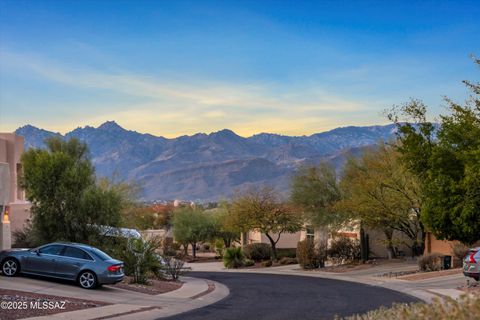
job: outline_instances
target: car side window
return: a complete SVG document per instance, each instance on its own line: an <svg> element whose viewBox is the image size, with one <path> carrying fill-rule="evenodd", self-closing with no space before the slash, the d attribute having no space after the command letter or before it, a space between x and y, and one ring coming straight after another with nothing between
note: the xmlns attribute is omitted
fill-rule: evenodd
<svg viewBox="0 0 480 320"><path fill-rule="evenodd" d="M63 254L64 256L76 258L89 260L93 260L91 256L89 255L84 251L80 249L72 247L67 246Z"/></svg>
<svg viewBox="0 0 480 320"><path fill-rule="evenodd" d="M55 255L59 255L63 248L63 246L59 245L48 245L50 246L43 247L39 249L39 253L44 254Z"/></svg>

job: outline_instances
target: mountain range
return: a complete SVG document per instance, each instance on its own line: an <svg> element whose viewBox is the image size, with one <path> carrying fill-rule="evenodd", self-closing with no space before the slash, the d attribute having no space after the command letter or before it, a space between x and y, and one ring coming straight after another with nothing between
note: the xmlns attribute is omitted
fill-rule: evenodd
<svg viewBox="0 0 480 320"><path fill-rule="evenodd" d="M288 192L292 175L299 166L307 164L316 164L322 161L331 162L339 170L349 154L358 155L364 148L392 138L396 131L394 125L358 127L344 127L308 136L288 136L266 133L262 133L248 137L242 137L227 129L209 134L200 133L190 136L182 136L172 139L126 130L113 121L108 121L95 128L90 126L78 128L63 135L28 125L18 128L15 133L25 138L25 148L45 148L44 141L47 137L56 136L67 138L75 137L87 143L97 175L109 177L113 175L127 181L135 182L141 187L143 200L159 200L182 199L200 201L213 201L230 198L235 191L257 185L270 185L282 193Z"/></svg>

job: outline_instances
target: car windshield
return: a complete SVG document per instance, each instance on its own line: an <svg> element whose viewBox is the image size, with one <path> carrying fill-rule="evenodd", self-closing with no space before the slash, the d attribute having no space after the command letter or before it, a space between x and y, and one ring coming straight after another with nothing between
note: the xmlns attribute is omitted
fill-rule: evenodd
<svg viewBox="0 0 480 320"><path fill-rule="evenodd" d="M91 248L91 251L95 254L102 260L112 260L112 259L109 255L102 251L96 248Z"/></svg>

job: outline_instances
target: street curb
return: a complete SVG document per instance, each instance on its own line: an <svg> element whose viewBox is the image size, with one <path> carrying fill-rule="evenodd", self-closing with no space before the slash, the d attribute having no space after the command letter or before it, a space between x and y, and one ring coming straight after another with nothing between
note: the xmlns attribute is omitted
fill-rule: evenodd
<svg viewBox="0 0 480 320"><path fill-rule="evenodd" d="M220 283L205 279L185 277L181 280L187 280L181 288L167 293L156 295L161 306L154 306L118 303L105 306L59 313L51 315L27 318L25 320L46 320L50 319L75 320L81 320L110 319L129 320L133 318L137 320L148 320L162 318L176 315L207 306L223 299L230 294L229 288Z"/></svg>

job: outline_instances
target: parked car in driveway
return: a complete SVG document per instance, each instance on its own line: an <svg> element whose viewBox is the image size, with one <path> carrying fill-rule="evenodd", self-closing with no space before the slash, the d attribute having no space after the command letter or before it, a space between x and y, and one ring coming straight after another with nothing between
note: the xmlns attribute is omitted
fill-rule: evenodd
<svg viewBox="0 0 480 320"><path fill-rule="evenodd" d="M480 247L476 247L478 248L474 248L470 249L463 262L463 271L464 275L473 278L477 281L479 281L480 279Z"/></svg>
<svg viewBox="0 0 480 320"><path fill-rule="evenodd" d="M123 262L112 258L102 251L96 248L85 244L62 242L57 242L44 245L34 249L13 249L0 252L0 268L4 276L15 276L19 274L30 274L76 281L82 288L91 289L103 284L113 284L121 281L124 277L124 266Z"/></svg>

